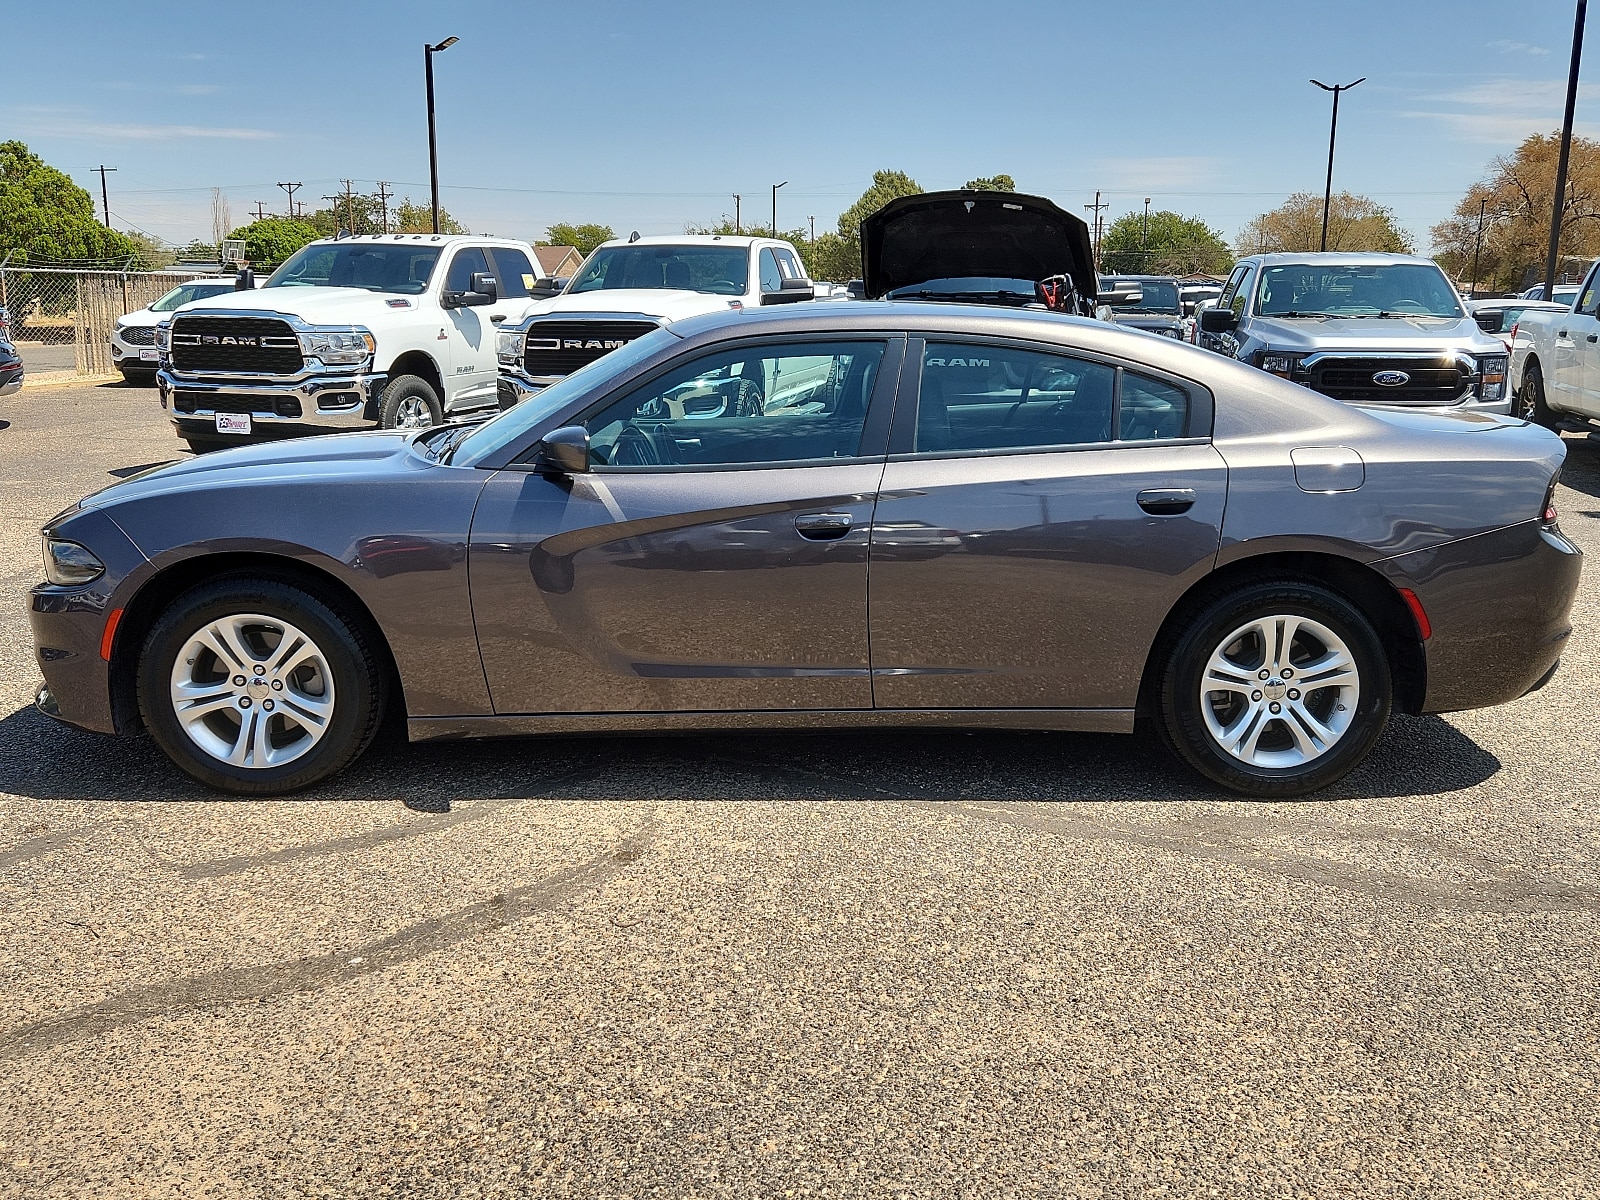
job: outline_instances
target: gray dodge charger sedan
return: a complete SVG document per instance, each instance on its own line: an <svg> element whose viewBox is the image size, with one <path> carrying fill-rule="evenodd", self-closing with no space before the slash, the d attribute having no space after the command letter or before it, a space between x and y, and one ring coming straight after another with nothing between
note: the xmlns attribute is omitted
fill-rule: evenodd
<svg viewBox="0 0 1600 1200"><path fill-rule="evenodd" d="M1190 346L1060 314L871 302L720 313L646 334L483 425L322 437L247 447L155 469L88 497L44 528L46 581L31 593L43 711L90 731L146 731L183 770L220 790L267 795L305 786L350 764L397 708L414 739L549 733L937 725L1125 732L1148 720L1182 759L1222 786L1263 797L1301 794L1336 781L1366 755L1391 711L1435 713L1512 701L1549 680L1565 642L1582 557L1558 529L1552 495L1565 448L1551 432L1502 416L1346 405Z"/></svg>

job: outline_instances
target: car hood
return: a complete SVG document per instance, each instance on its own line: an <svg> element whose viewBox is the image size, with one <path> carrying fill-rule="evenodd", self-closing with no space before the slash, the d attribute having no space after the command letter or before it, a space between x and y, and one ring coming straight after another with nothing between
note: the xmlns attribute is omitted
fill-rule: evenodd
<svg viewBox="0 0 1600 1200"><path fill-rule="evenodd" d="M598 313L643 315L656 318L666 323L704 314L730 310L742 298L696 292L668 289L604 289L596 291L562 295L533 303L524 310L523 317Z"/></svg>
<svg viewBox="0 0 1600 1200"><path fill-rule="evenodd" d="M1250 323L1250 333L1271 348L1293 351L1369 351L1420 352L1434 350L1461 350L1477 354L1494 354L1504 349L1499 339L1484 333L1470 317L1345 318L1329 317L1276 319L1256 317Z"/></svg>
<svg viewBox="0 0 1600 1200"><path fill-rule="evenodd" d="M1069 275L1079 296L1091 301L1097 296L1097 277L1087 223L1045 198L1004 192L956 190L896 198L861 223L863 277L868 298L880 298L892 291L938 280L965 277L991 277L1039 280L1056 275Z"/></svg>
<svg viewBox="0 0 1600 1200"><path fill-rule="evenodd" d="M163 495L192 494L214 486L236 486L242 484L280 484L289 479L313 479L347 478L353 481L395 469L399 460L409 459L422 466L427 461L411 452L412 433L399 431L370 431L308 438L290 439L241 446L161 465L106 487L80 501L80 508L95 509Z"/></svg>
<svg viewBox="0 0 1600 1200"><path fill-rule="evenodd" d="M415 310L426 298L422 296L375 292L356 288L290 287L255 289L191 302L166 315L177 316L198 313L231 312L292 314L312 323L362 323L393 311Z"/></svg>

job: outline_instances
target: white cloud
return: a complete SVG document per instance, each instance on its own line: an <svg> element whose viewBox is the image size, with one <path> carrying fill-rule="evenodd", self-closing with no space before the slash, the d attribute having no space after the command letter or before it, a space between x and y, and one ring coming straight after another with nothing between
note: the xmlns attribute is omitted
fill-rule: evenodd
<svg viewBox="0 0 1600 1200"><path fill-rule="evenodd" d="M1560 113L1551 117L1522 114L1458 113L1434 111L1410 111L1401 113L1402 117L1438 120L1461 141L1503 146L1518 144L1532 134L1558 134L1561 123ZM1574 132L1581 136L1593 138L1600 134L1600 127L1575 121Z"/></svg>
<svg viewBox="0 0 1600 1200"><path fill-rule="evenodd" d="M1117 158L1099 159L1090 168L1090 175L1107 190L1123 191L1148 189L1152 191L1170 190L1212 182L1219 174L1223 160L1215 157L1195 156L1173 156L1175 157Z"/></svg>
<svg viewBox="0 0 1600 1200"><path fill-rule="evenodd" d="M1420 100L1431 107L1401 112L1400 117L1437 121L1457 140L1488 145L1508 146L1517 144L1533 133L1550 133L1560 128L1567 82L1561 79L1524 79L1496 77L1445 92L1420 96ZM1579 102L1592 99L1593 89L1580 85ZM1582 124L1574 126L1586 136L1593 136L1593 126Z"/></svg>
<svg viewBox="0 0 1600 1200"><path fill-rule="evenodd" d="M30 136L143 141L191 139L240 140L248 141L277 139L283 135L276 132L261 129L180 124L150 124L100 121L84 115L81 110L54 108L33 107L17 109L14 119L21 132Z"/></svg>
<svg viewBox="0 0 1600 1200"><path fill-rule="evenodd" d="M1521 42L1502 40L1497 40L1487 43L1488 48L1506 53L1518 53L1539 56L1547 56L1552 52L1547 48Z"/></svg>

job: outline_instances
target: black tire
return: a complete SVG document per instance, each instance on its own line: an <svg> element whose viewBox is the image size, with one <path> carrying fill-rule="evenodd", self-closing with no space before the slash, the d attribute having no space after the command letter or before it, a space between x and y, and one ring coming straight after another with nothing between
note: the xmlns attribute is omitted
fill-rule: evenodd
<svg viewBox="0 0 1600 1200"><path fill-rule="evenodd" d="M1512 415L1553 430L1560 425L1559 419L1546 402L1541 370L1537 362L1530 362L1525 369L1523 384L1516 397Z"/></svg>
<svg viewBox="0 0 1600 1200"><path fill-rule="evenodd" d="M184 437L185 441L194 454L199 455L224 449L230 446L246 444L238 441L227 441L217 438L193 437Z"/></svg>
<svg viewBox="0 0 1600 1200"><path fill-rule="evenodd" d="M1344 776L1364 759L1386 725L1392 701L1392 679L1386 652L1370 621L1343 596L1309 581L1279 580L1246 584L1206 605L1189 620L1168 656L1159 688L1159 727L1170 749L1204 776L1232 791L1263 798L1294 797L1324 788ZM1223 642L1252 622L1277 617L1309 619L1341 641L1355 667L1357 686L1353 710L1341 705L1348 693L1329 688L1306 690L1300 710L1331 726L1347 721L1341 732L1313 757L1294 765L1269 765L1248 760L1225 749L1208 724L1236 703L1239 723L1222 729L1246 729L1247 707L1255 708L1262 732L1249 748L1262 758L1284 758L1303 753L1299 735L1306 735L1311 727L1295 720L1290 701L1302 700L1292 668L1287 679L1272 673L1249 697L1224 690L1202 692L1202 682L1214 654L1222 655L1231 647L1247 647L1248 640ZM1309 631L1292 640L1303 655L1318 645L1316 634ZM1265 671L1275 660L1264 657L1258 666ZM1305 661L1288 656L1283 665ZM1252 668L1242 678L1260 674Z"/></svg>
<svg viewBox="0 0 1600 1200"><path fill-rule="evenodd" d="M439 396L428 380L412 375L402 375L391 380L384 389L379 409L379 426L384 429L409 428L423 428L442 423L443 411ZM425 424L420 416L425 411ZM418 414L416 420L411 419L414 414Z"/></svg>
<svg viewBox="0 0 1600 1200"><path fill-rule="evenodd" d="M297 585L268 578L233 576L201 585L175 599L161 615L145 640L138 664L137 693L144 725L158 745L180 769L211 788L242 795L276 795L305 788L342 770L366 749L382 723L387 697L387 679L363 625ZM332 711L309 746L287 762L262 765L234 765L204 750L178 717L173 684L179 657L195 636L213 622L248 614L279 620L304 634L317 654L317 670L326 669L332 683L323 687ZM289 710L295 694L295 681L285 690L271 676L261 685L242 667L230 667L218 685L246 699L216 710L211 718L223 727L213 734L225 742L236 724L238 745L255 743L243 726L252 697L265 738L285 741L292 753L296 736L305 736L305 726L294 723ZM266 645L258 661L269 664L284 642ZM226 676L237 668L247 683L241 688L229 688ZM186 657L185 666L213 670L221 660L213 653L209 669ZM265 714L276 702L275 716Z"/></svg>

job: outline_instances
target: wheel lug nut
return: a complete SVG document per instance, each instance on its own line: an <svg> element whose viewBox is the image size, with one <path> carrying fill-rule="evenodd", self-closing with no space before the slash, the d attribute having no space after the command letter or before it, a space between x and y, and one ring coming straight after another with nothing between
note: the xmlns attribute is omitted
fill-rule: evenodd
<svg viewBox="0 0 1600 1200"><path fill-rule="evenodd" d="M283 684L281 680L273 680L271 686L273 690L281 691L283 688Z"/></svg>
<svg viewBox="0 0 1600 1200"><path fill-rule="evenodd" d="M1258 679L1265 680L1270 677L1270 671L1266 669L1263 669L1258 672Z"/></svg>
<svg viewBox="0 0 1600 1200"><path fill-rule="evenodd" d="M1269 707L1271 713L1276 714L1281 712L1281 705L1276 702L1272 702Z"/></svg>
<svg viewBox="0 0 1600 1200"><path fill-rule="evenodd" d="M1294 673L1292 668L1286 667L1280 672L1285 679L1292 677Z"/></svg>
<svg viewBox="0 0 1600 1200"><path fill-rule="evenodd" d="M1251 693L1251 697L1253 701L1259 701L1263 698L1263 694L1260 690L1256 690Z"/></svg>
<svg viewBox="0 0 1600 1200"><path fill-rule="evenodd" d="M1292 701L1297 701L1300 697L1300 692L1296 689L1290 689L1287 693L1287 698Z"/></svg>
<svg viewBox="0 0 1600 1200"><path fill-rule="evenodd" d="M247 697L242 697L239 701L239 707L242 709L249 709L252 705L252 701Z"/></svg>
<svg viewBox="0 0 1600 1200"><path fill-rule="evenodd" d="M263 700L263 709L267 711L273 710L274 706L274 701L270 699Z"/></svg>
<svg viewBox="0 0 1600 1200"><path fill-rule="evenodd" d="M254 673L259 676L265 674L265 669L264 665L258 664L254 666Z"/></svg>
<svg viewBox="0 0 1600 1200"><path fill-rule="evenodd" d="M234 685L241 687L245 685L247 681L245 676L239 675L234 677L233 681Z"/></svg>

